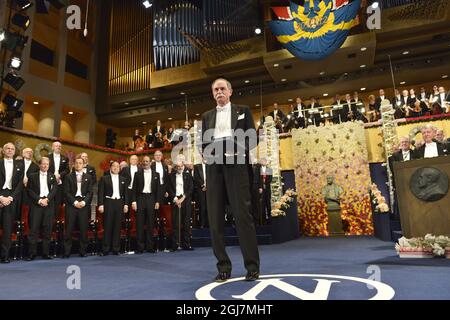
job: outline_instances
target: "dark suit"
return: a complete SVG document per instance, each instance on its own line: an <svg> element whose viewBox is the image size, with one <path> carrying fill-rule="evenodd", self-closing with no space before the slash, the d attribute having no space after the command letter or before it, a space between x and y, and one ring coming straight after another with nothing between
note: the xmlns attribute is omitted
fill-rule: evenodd
<svg viewBox="0 0 450 320"><path fill-rule="evenodd" d="M72 246L72 232L77 220L79 225L80 235L80 254L85 254L88 241L87 233L91 211L91 203L93 195L93 184L92 175L83 173L82 175L81 188L81 197L76 197L77 189L77 180L75 171L65 178L63 188L66 202L65 223L66 227L65 238L65 255L70 255ZM75 201L84 201L86 205L80 209L74 206Z"/></svg>
<svg viewBox="0 0 450 320"><path fill-rule="evenodd" d="M319 126L322 121L321 115L320 113L322 105L316 102L314 105L314 107L312 104L308 105L308 109L314 109L319 108L317 113L310 113L310 118L316 126Z"/></svg>
<svg viewBox="0 0 450 320"><path fill-rule="evenodd" d="M126 183L128 195L127 197L128 201L127 205L130 207L133 196L132 197L133 189L133 184L132 186L131 183L133 179L133 181L134 183L134 176L133 178L132 180L131 174L131 166L129 166L124 168L120 171L120 175L122 176L126 179ZM137 171L133 174L135 174L139 171L139 167L137 167ZM131 184L131 188L130 187Z"/></svg>
<svg viewBox="0 0 450 320"><path fill-rule="evenodd" d="M375 103L375 110L378 112L380 112L381 104L382 101L386 99L389 100L385 95L383 100L380 96L376 98Z"/></svg>
<svg viewBox="0 0 450 320"><path fill-rule="evenodd" d="M162 196L162 200L161 198L162 203L164 203L170 199L165 197L165 193L168 192L169 176L169 172L167 164L161 163L163 170L163 177L161 177L161 173L160 176L160 181L162 179L163 183L161 184L160 185L160 192ZM151 169L155 171L156 171L156 162L152 162L151 165Z"/></svg>
<svg viewBox="0 0 450 320"><path fill-rule="evenodd" d="M293 115L295 128L305 128L307 124L306 123L306 118L308 117L306 109L306 107L302 102L301 107L301 111L298 110L298 105L296 104L294 108Z"/></svg>
<svg viewBox="0 0 450 320"><path fill-rule="evenodd" d="M183 194L176 194L176 178L177 174L175 169L171 174L169 179L170 181L170 197L172 200L176 197L180 198L185 195L185 199L182 204L180 209L173 200L172 220L173 232L173 249L176 249L178 244L181 247L187 248L190 247L189 235L190 233L191 204L194 183L193 179L192 174L189 170L185 168L182 174L183 176ZM180 239L181 231L181 227L183 230L183 240Z"/></svg>
<svg viewBox="0 0 450 320"><path fill-rule="evenodd" d="M60 161L58 170L61 180L61 184L57 185L57 193L55 199L54 208L55 212L55 216L56 218L59 214L59 210L60 206L64 203L63 189L63 185L65 177L70 173L69 163L69 159L61 154L60 155ZM54 174L55 172L55 165L54 154L52 153L47 156L50 160L50 162L48 172Z"/></svg>
<svg viewBox="0 0 450 320"><path fill-rule="evenodd" d="M257 189L258 194L261 202L262 202L262 209L261 213L266 222L270 221L271 213L271 189L270 185L272 181L272 169L266 167L265 175L262 171L262 164L255 164L255 170L254 183ZM263 189L262 195L259 193L259 189Z"/></svg>
<svg viewBox="0 0 450 320"><path fill-rule="evenodd" d="M231 207L235 221L241 249L243 254L245 266L249 272L259 272L259 254L257 246L255 227L252 216L249 211L249 207L251 200L250 194L249 167L249 156L245 156L245 164L227 164L210 163L210 159L206 158L208 162L207 177L207 182L210 187L207 188L208 217L214 253L218 261L217 266L219 272L231 272L232 266L231 262L225 250L224 235L224 220L226 203L227 199ZM231 104L231 129L251 130L255 130L253 118L249 107ZM202 134L203 140L202 145L205 158L206 157L205 150L211 143L216 143L215 139L205 135L206 131L212 129L216 128L216 121L217 109L215 108L203 114L202 119ZM245 153L248 154L250 145L246 142L245 147ZM225 155L217 155L224 160Z"/></svg>
<svg viewBox="0 0 450 320"><path fill-rule="evenodd" d="M157 127L154 127L152 131L153 132L153 136L154 146L155 148L159 148L163 147L163 139L165 134L165 130L161 125L160 127L160 131L159 129L160 137L157 137L157 133L158 133Z"/></svg>
<svg viewBox="0 0 450 320"><path fill-rule="evenodd" d="M120 239L121 221L124 205L128 205L128 192L127 179L123 176L118 176L120 199L112 199L113 193L113 183L111 173L110 175L101 177L98 187L98 206L104 206L103 221L104 230L102 248L103 246L103 252L109 252L112 247L113 252L120 252Z"/></svg>
<svg viewBox="0 0 450 320"><path fill-rule="evenodd" d="M279 109L278 108L277 115L277 116L281 121L283 124L286 120L286 117L284 113ZM269 117L270 115L276 123L275 114L274 116L275 112L274 110L269 113Z"/></svg>
<svg viewBox="0 0 450 320"><path fill-rule="evenodd" d="M206 177L204 176L203 169L203 164L198 164L194 166L194 188L196 196L195 198L197 199L200 213L200 227L207 227L207 212L206 191L201 190L206 186L205 181ZM205 172L206 174L206 167Z"/></svg>
<svg viewBox="0 0 450 320"><path fill-rule="evenodd" d="M49 193L46 197L48 200L48 207L43 207L38 203L42 199L40 196L41 191L40 178L40 171L30 174L26 189L29 196L30 204L30 233L28 237L29 243L29 255L36 255L37 249L37 240L39 231L42 226L43 230L43 237L42 241L43 255L48 257L49 253L49 247L53 222L54 210L54 202L57 192L57 184L55 175L51 173L47 172L47 185Z"/></svg>
<svg viewBox="0 0 450 320"><path fill-rule="evenodd" d="M91 175L93 184L95 185L97 182L97 178L96 171L94 167L88 164L87 166L86 164L85 170L86 168L86 173L90 175Z"/></svg>
<svg viewBox="0 0 450 320"><path fill-rule="evenodd" d="M425 149L426 145L425 144L420 147L416 149L415 148L414 157L416 159L420 159L424 158L425 153ZM445 145L439 142L436 142L438 154L438 156L442 156L447 155L449 151L446 148L445 150Z"/></svg>
<svg viewBox="0 0 450 320"><path fill-rule="evenodd" d="M160 187L160 179L159 174L155 171L150 169L151 171L151 184L150 182L151 193L143 193L145 181L144 173L144 169L139 169L136 173L134 178L133 187L134 191L132 195L132 202L136 202L137 207L136 214L136 227L137 249L139 251L150 250L154 250L153 232L155 216L155 203L161 203L162 197ZM144 234L145 224L147 226Z"/></svg>
<svg viewBox="0 0 450 320"><path fill-rule="evenodd" d="M17 220L21 220L22 210L22 206L25 205L29 205L28 193L26 192L22 192L22 195L18 201L16 205L16 218ZM31 174L37 172L40 170L38 165L32 161L29 166L27 172L26 170L25 175L28 179L30 175ZM25 160L20 160L23 164L24 170L25 168Z"/></svg>
<svg viewBox="0 0 450 320"><path fill-rule="evenodd" d="M20 161L13 160L13 168L11 186L12 184L12 189L3 189L4 184L6 179L5 164L3 158L0 162L0 195L6 197L10 196L14 199L12 203L6 207L0 208L0 220L2 224L3 234L1 244L1 258L4 259L8 258L11 241L11 235L15 212L15 208L16 204L22 195L20 194L23 190L23 184L24 170L23 163Z"/></svg>

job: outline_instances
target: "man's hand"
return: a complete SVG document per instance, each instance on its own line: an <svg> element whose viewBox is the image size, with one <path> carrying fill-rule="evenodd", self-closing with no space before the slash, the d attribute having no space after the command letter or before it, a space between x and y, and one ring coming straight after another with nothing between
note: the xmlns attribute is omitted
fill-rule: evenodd
<svg viewBox="0 0 450 320"><path fill-rule="evenodd" d="M85 207L86 205L87 204L83 201L79 202L81 203L81 208Z"/></svg>
<svg viewBox="0 0 450 320"><path fill-rule="evenodd" d="M100 213L104 213L104 206L102 205L98 207L98 212Z"/></svg>
<svg viewBox="0 0 450 320"><path fill-rule="evenodd" d="M261 188L259 188L259 193L262 194L263 193L263 189Z"/></svg>
<svg viewBox="0 0 450 320"><path fill-rule="evenodd" d="M28 182L28 178L25 176L24 175L23 182L24 186L26 187Z"/></svg>
<svg viewBox="0 0 450 320"><path fill-rule="evenodd" d="M159 202L156 202L155 204L155 208L157 211L160 207L160 206Z"/></svg>
<svg viewBox="0 0 450 320"><path fill-rule="evenodd" d="M123 213L128 213L128 205L124 205L123 208Z"/></svg>
<svg viewBox="0 0 450 320"><path fill-rule="evenodd" d="M48 199L46 198L42 199L41 198L38 202L38 204L42 207L47 207L48 205Z"/></svg>
<svg viewBox="0 0 450 320"><path fill-rule="evenodd" d="M206 190L207 190L205 186L202 188L203 193L204 192L206 192Z"/></svg>
<svg viewBox="0 0 450 320"><path fill-rule="evenodd" d="M74 204L74 207L80 209L82 208L81 202L76 201Z"/></svg>
<svg viewBox="0 0 450 320"><path fill-rule="evenodd" d="M132 202L131 206L134 211L137 211L137 203L136 202Z"/></svg>
<svg viewBox="0 0 450 320"><path fill-rule="evenodd" d="M164 195L164 196L166 199L169 195L167 191Z"/></svg>

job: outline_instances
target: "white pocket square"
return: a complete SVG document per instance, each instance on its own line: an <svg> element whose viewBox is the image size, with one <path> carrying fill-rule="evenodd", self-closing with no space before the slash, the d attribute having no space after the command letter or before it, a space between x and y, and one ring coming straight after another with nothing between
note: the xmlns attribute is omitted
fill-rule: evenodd
<svg viewBox="0 0 450 320"><path fill-rule="evenodd" d="M245 114L241 114L240 116L239 114L238 120L240 120L245 118Z"/></svg>

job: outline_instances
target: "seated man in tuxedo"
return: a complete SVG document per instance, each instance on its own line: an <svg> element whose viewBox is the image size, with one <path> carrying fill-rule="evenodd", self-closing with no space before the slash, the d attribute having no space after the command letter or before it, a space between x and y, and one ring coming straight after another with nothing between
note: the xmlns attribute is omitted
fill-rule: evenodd
<svg viewBox="0 0 450 320"><path fill-rule="evenodd" d="M87 234L91 213L91 203L93 195L93 180L92 175L84 172L85 163L81 155L77 155L74 165L74 171L65 178L63 187L66 204L65 211L65 224L66 228L65 233L64 247L65 251L63 258L69 258L71 254L72 244L72 233L76 223L78 223L79 231L80 246L79 251L80 257L85 257L88 240Z"/></svg>
<svg viewBox="0 0 450 320"><path fill-rule="evenodd" d="M37 252L37 240L41 227L43 230L42 248L43 254L43 259L53 259L49 254L49 248L53 223L54 209L54 202L57 191L57 183L55 175L48 172L50 161L48 157L42 157L39 163L39 171L30 174L26 188L29 197L30 205L30 232L28 237L29 243L29 255L26 261L31 261L35 259Z"/></svg>
<svg viewBox="0 0 450 320"><path fill-rule="evenodd" d="M159 174L156 170L152 170L150 157L146 155L142 160L142 168L137 171L134 178L133 190L132 207L136 214L136 228L137 254L142 254L146 250L150 253L155 253L156 251L153 236L153 231L155 219L155 210L158 210L162 199Z"/></svg>
<svg viewBox="0 0 450 320"><path fill-rule="evenodd" d="M443 144L439 142L435 141L436 133L436 129L428 123L421 131L424 140L424 144L419 147L415 150L414 157L417 159L430 158L447 155L448 153Z"/></svg>
<svg viewBox="0 0 450 320"><path fill-rule="evenodd" d="M190 242L190 230L191 208L191 202L193 190L193 180L192 175L186 167L183 159L179 157L174 171L170 174L170 196L173 201L172 221L173 229L173 236L172 251L177 251L179 247L185 250L192 250Z"/></svg>
<svg viewBox="0 0 450 320"><path fill-rule="evenodd" d="M103 219L104 233L103 235L101 256L108 255L111 247L114 255L119 255L120 251L120 235L122 218L122 214L127 213L129 208L128 205L128 192L127 179L119 174L120 170L120 166L118 161L112 161L110 165L110 174L100 178L98 189L98 212L104 214Z"/></svg>
<svg viewBox="0 0 450 320"><path fill-rule="evenodd" d="M10 263L9 255L11 240L11 236L12 228L15 216L15 207L16 203L21 196L23 189L24 168L21 161L13 159L15 152L15 145L12 143L6 143L3 147L3 154L4 158L0 160L0 220L3 233L1 243L1 263Z"/></svg>

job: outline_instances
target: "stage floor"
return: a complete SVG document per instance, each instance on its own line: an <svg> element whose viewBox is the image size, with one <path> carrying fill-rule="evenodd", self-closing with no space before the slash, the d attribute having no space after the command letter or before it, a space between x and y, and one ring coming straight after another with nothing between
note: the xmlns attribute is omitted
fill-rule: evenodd
<svg viewBox="0 0 450 320"><path fill-rule="evenodd" d="M193 251L151 254L80 258L74 255L69 259L56 259L51 261L37 260L30 262L20 261L0 265L0 299L139 299L172 299L176 300L212 297L220 299L232 299L233 294L260 299L367 299L373 298L392 299L450 299L450 259L399 259L394 249L394 243L381 241L372 237L346 237L342 238L303 238L281 244L260 246L262 282L232 281L213 288L207 286L216 275L215 262L211 248L198 248ZM237 278L246 275L239 247L228 247L228 252L234 264L232 277ZM67 269L71 266L73 271L79 267L80 289L68 289L68 285L73 288L78 282L74 280L78 273ZM383 284L368 288L366 279L379 281Z"/></svg>

